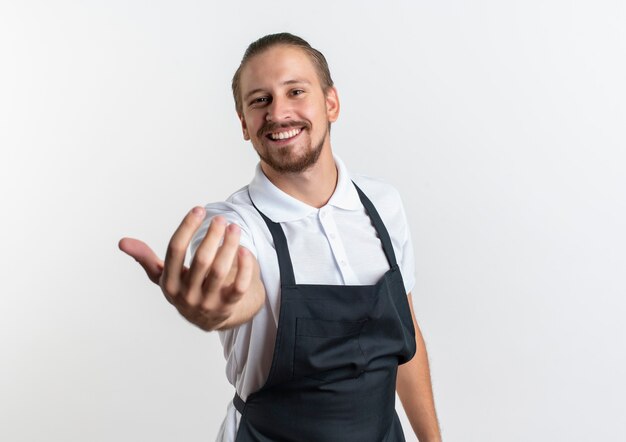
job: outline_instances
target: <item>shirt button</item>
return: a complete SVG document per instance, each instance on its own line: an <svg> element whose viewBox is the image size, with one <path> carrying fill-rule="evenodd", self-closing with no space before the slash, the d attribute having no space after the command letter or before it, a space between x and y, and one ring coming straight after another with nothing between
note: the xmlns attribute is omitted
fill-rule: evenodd
<svg viewBox="0 0 626 442"><path fill-rule="evenodd" d="M324 211L322 211L320 216L322 217L320 218L324 218L326 216L326 212Z"/></svg>
<svg viewBox="0 0 626 442"><path fill-rule="evenodd" d="M346 266L346 262L345 260L341 260L340 263L341 266Z"/></svg>
<svg viewBox="0 0 626 442"><path fill-rule="evenodd" d="M335 237L335 234L334 233L330 233L329 237L332 239L336 238Z"/></svg>

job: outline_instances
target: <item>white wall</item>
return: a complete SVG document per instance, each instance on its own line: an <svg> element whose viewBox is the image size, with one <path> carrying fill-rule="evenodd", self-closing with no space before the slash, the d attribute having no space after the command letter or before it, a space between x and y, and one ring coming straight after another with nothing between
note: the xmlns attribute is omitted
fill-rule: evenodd
<svg viewBox="0 0 626 442"><path fill-rule="evenodd" d="M417 261L416 313L429 348L435 395L445 441L626 441L624 415L626 252L626 152L626 8L623 1L540 1L340 2L60 1L10 1L0 2L0 190L1 194L0 439L4 441L213 441L232 391L224 376L224 363L217 334L206 334L184 322L132 260L116 248L122 236L141 237L162 256L171 234L189 208L222 199L250 180L257 157L241 137L228 86L246 45L263 34L287 30L302 36L327 55L342 101L342 115L333 128L333 146L353 171L378 176L395 184L403 195L412 227ZM416 440L405 420L408 440Z"/></svg>

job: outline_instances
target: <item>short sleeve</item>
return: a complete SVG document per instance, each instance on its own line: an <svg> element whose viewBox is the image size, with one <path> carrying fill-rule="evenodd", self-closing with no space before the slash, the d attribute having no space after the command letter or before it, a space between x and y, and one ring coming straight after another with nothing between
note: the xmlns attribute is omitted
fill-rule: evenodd
<svg viewBox="0 0 626 442"><path fill-rule="evenodd" d="M407 295L413 290L416 281L415 260L412 239L410 228L404 207L401 200L399 198L400 214L402 226L401 231L401 247L400 245L401 255L399 265L400 267Z"/></svg>
<svg viewBox="0 0 626 442"><path fill-rule="evenodd" d="M246 248L257 258L257 252L248 227L234 205L227 202L208 203L205 207L206 215L200 227L193 236L187 252L188 262L190 263L195 255L196 251L206 234L210 225L211 221L215 216L220 215L224 217L229 224L233 223L238 225L241 230L240 241L240 245Z"/></svg>

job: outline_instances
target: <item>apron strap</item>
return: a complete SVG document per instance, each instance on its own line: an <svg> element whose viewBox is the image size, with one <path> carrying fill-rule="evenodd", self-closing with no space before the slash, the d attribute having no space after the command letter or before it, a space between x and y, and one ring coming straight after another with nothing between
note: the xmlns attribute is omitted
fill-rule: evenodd
<svg viewBox="0 0 626 442"><path fill-rule="evenodd" d="M284 232L280 224L272 221L262 212L258 209L250 197L253 206L262 217L268 227L273 238L279 264L281 282L281 286L291 286L296 285L292 262ZM388 232L378 212L375 208L373 204L358 186L353 182L361 201L369 216L382 244L383 250L391 268L397 266L397 262L391 240Z"/></svg>
<svg viewBox="0 0 626 442"><path fill-rule="evenodd" d="M252 198L250 198L253 205L262 217L269 229L273 239L279 264L281 286L292 286L296 284L292 263L285 235L279 223L276 223L271 220L262 212L258 209L252 200Z"/></svg>
<svg viewBox="0 0 626 442"><path fill-rule="evenodd" d="M361 201L367 212L378 234L382 244L384 252L391 267L393 267L397 265L395 254L389 234L379 214L370 200L357 185L353 182Z"/></svg>
<svg viewBox="0 0 626 442"><path fill-rule="evenodd" d="M237 394L239 393L235 393L233 400L234 405L236 409L239 413L243 415L245 406L246 405L242 398Z"/></svg>

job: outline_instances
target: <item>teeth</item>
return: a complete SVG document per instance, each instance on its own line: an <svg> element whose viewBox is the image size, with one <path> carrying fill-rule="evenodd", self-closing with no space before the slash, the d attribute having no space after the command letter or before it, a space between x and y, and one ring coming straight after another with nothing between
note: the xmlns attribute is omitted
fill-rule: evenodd
<svg viewBox="0 0 626 442"><path fill-rule="evenodd" d="M293 129L291 130L286 132L282 132L272 133L270 135L273 140L280 140L294 137L295 136L300 133L301 129Z"/></svg>

